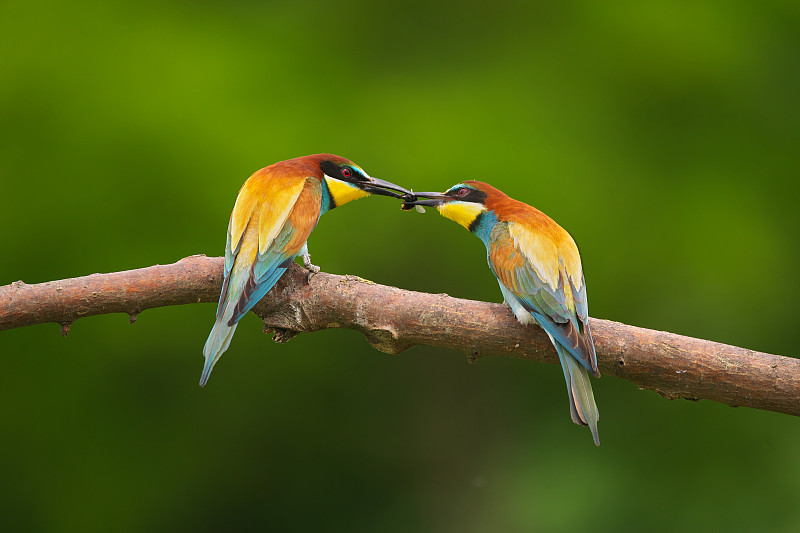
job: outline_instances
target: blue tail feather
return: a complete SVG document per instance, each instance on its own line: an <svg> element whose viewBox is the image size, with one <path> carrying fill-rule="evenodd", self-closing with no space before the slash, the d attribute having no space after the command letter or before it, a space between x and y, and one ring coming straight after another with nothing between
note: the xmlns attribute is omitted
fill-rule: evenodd
<svg viewBox="0 0 800 533"><path fill-rule="evenodd" d="M205 362L200 381L200 387L205 386L210 374L220 357L227 349L230 343L238 323L234 323L231 327L227 325L228 317L219 317L211 331L204 347L203 354L205 358Z"/></svg>
<svg viewBox="0 0 800 533"><path fill-rule="evenodd" d="M588 370L582 365L562 346L558 342L553 342L558 354L564 374L568 392L572 420L577 424L589 426L595 445L599 446L599 439L597 425L599 418L599 412L595 402Z"/></svg>
<svg viewBox="0 0 800 533"><path fill-rule="evenodd" d="M227 350L237 326L237 322L229 324L231 318L235 312L238 296L241 292L248 279L248 272L234 271L226 279L224 283L214 325L203 348L203 353L205 360L200 382L200 386L204 386L208 380L211 372L222 354Z"/></svg>
<svg viewBox="0 0 800 533"><path fill-rule="evenodd" d="M239 270L234 269L226 279L222 290L215 323L207 340L203 351L205 363L199 386L205 385L214 366L221 356L228 348L239 321L259 301L264 297L286 271L290 261L294 259L295 255L288 257L275 255L273 264L266 270L259 263L254 269L246 268ZM259 273L263 274L255 282L251 294L245 295L245 290L251 277ZM244 294L245 300L240 302Z"/></svg>

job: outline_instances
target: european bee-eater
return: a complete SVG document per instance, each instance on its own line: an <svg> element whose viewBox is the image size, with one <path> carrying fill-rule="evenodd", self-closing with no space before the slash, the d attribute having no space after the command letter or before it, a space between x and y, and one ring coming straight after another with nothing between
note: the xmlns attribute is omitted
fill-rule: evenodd
<svg viewBox="0 0 800 533"><path fill-rule="evenodd" d="M371 194L387 195L398 198L410 191L391 183L371 177L362 168L345 158L329 154L316 154L279 162L258 170L243 185L237 197L228 226L224 268L224 277L214 325L204 347L205 364L200 382L201 387L205 385L214 366L229 345L239 320L272 288L299 254L302 258L305 266L314 273L320 270L311 263L306 241L322 214L336 207Z"/></svg>
<svg viewBox="0 0 800 533"><path fill-rule="evenodd" d="M600 445L596 426L599 417L588 373L600 378L588 319L586 288L578 248L569 233L536 208L511 198L488 184L472 180L457 184L444 193L415 193L404 197L404 210L418 205L436 207L440 214L462 225L484 242L489 266L496 277L505 301L521 324L538 323L548 335L558 354L566 380L572 420L578 425L589 425L595 444Z"/></svg>

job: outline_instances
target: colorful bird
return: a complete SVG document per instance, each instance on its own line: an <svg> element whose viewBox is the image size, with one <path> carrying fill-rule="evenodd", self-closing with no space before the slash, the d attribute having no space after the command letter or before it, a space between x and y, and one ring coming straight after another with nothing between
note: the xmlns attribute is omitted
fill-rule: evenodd
<svg viewBox="0 0 800 533"><path fill-rule="evenodd" d="M320 270L311 263L306 241L322 214L336 207L371 194L387 195L398 198L410 191L391 183L371 177L361 167L342 157L329 154L316 154L278 162L255 172L243 185L237 197L228 226L224 268L224 278L214 325L204 347L205 363L200 382L201 387L205 385L214 366L229 345L239 321L275 284L299 254L305 265L312 273Z"/></svg>
<svg viewBox="0 0 800 533"><path fill-rule="evenodd" d="M472 180L457 184L444 193L417 193L405 196L403 208L408 210L413 206L434 206L444 216L462 225L484 242L489 266L497 278L503 297L521 324L538 323L548 335L558 354L566 380L572 420L578 425L589 425L595 444L600 445L596 426L599 417L588 373L600 378L588 318L586 290L578 248L569 233L540 211L531 206L513 199L488 184Z"/></svg>

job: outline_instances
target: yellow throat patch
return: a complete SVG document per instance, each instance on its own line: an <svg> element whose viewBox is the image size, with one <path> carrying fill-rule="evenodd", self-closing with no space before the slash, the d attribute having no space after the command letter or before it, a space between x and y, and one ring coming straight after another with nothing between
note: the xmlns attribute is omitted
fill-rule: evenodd
<svg viewBox="0 0 800 533"><path fill-rule="evenodd" d="M485 206L472 202L448 201L437 207L441 215L456 222L464 227L468 229L472 223L480 214L486 210Z"/></svg>
<svg viewBox="0 0 800 533"><path fill-rule="evenodd" d="M357 199L369 196L369 193L366 192L351 184L325 175L324 178L331 196L336 206L340 206Z"/></svg>

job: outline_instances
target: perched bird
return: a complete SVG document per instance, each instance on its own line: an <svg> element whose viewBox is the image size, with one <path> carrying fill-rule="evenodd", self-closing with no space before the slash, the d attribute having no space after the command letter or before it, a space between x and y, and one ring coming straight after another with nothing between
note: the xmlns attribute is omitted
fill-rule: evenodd
<svg viewBox="0 0 800 533"><path fill-rule="evenodd" d="M228 226L224 268L224 277L214 325L204 347L205 363L200 382L201 387L205 385L214 366L229 345L239 320L271 289L299 254L302 258L305 266L314 273L320 270L311 263L306 241L323 213L353 200L373 194L385 195L399 198L410 191L391 183L371 177L359 166L345 158L329 154L316 154L278 162L255 172L243 185L237 197Z"/></svg>
<svg viewBox="0 0 800 533"><path fill-rule="evenodd" d="M497 278L503 297L521 324L538 323L548 335L558 354L566 380L572 420L578 425L589 425L595 444L599 445L597 422L599 417L588 373L600 378L595 351L588 322L586 289L578 248L569 233L540 211L531 206L513 199L488 184L472 180L457 184L444 193L415 193L404 197L404 210L416 206L433 206L444 216L462 225L484 242L489 266Z"/></svg>

